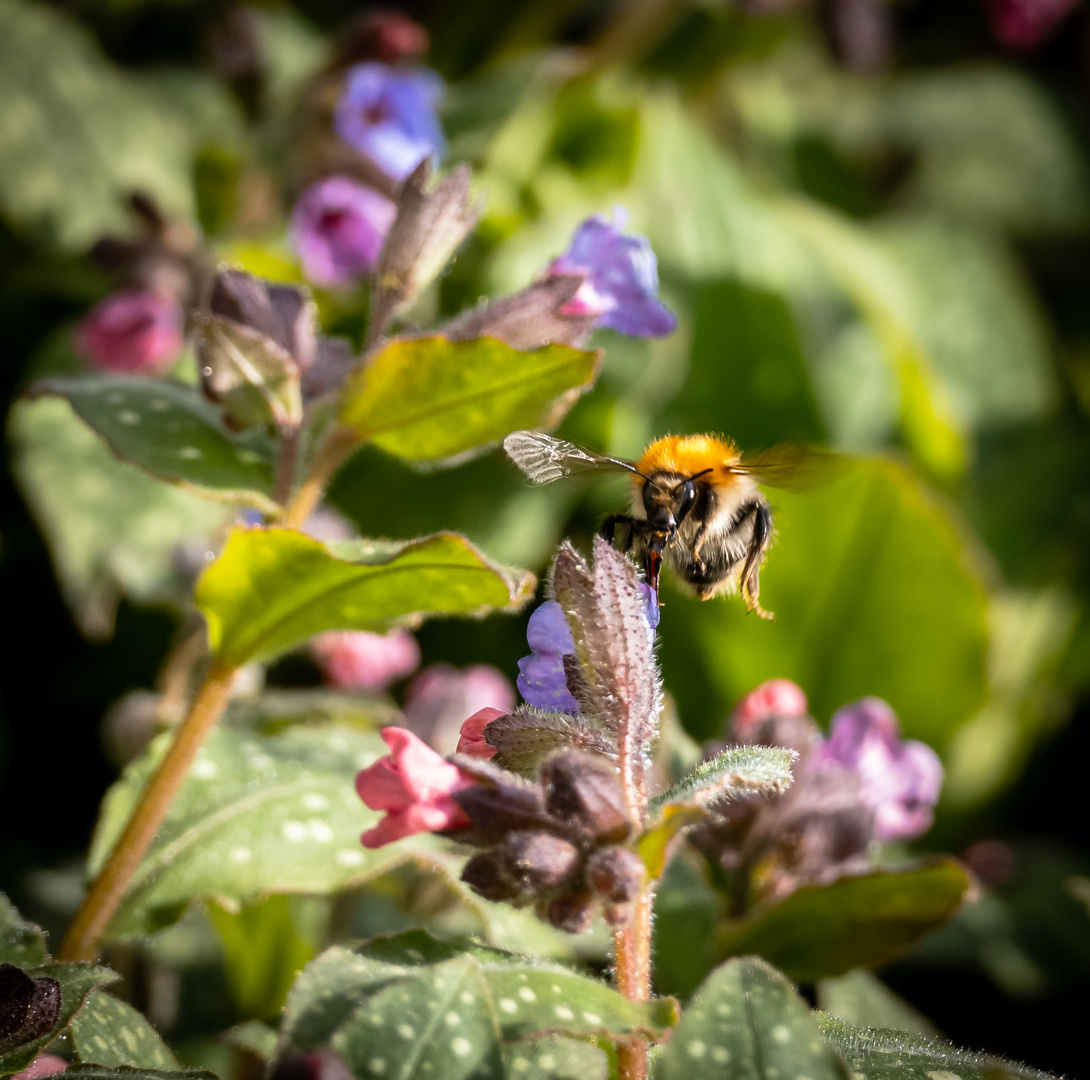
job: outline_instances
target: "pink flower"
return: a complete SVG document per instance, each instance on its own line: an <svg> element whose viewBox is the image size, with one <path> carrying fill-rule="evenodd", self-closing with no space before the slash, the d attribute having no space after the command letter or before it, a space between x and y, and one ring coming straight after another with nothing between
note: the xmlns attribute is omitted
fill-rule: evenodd
<svg viewBox="0 0 1090 1080"><path fill-rule="evenodd" d="M435 748L445 750L456 745L463 719L486 707L494 708L504 713L510 713L515 707L515 694L511 683L503 673L491 665L475 665L461 669L442 663L428 665L412 682L407 691L404 712L406 726Z"/></svg>
<svg viewBox="0 0 1090 1080"><path fill-rule="evenodd" d="M506 715L502 710L488 707L479 710L465 720L461 726L457 753L488 760L496 754L497 748L488 744L484 737L484 729L496 718Z"/></svg>
<svg viewBox="0 0 1090 1080"><path fill-rule="evenodd" d="M943 782L943 767L936 753L923 742L901 739L898 720L891 707L879 698L870 697L843 707L833 716L828 740L814 755L812 766L819 767L826 762L835 762L854 771L860 778L862 800L875 814L875 836L882 841L916 838L930 827Z"/></svg>
<svg viewBox="0 0 1090 1080"><path fill-rule="evenodd" d="M989 18L993 34L1002 44L1015 49L1031 49L1042 43L1058 29L1059 25L1078 4L1080 0L991 0L989 7Z"/></svg>
<svg viewBox="0 0 1090 1080"><path fill-rule="evenodd" d="M808 705L806 695L800 687L791 680L780 678L766 681L746 695L735 708L733 725L735 732L741 737L758 723L770 717L801 717L807 715Z"/></svg>
<svg viewBox="0 0 1090 1080"><path fill-rule="evenodd" d="M416 833L465 828L472 823L452 797L453 793L474 786L475 782L432 750L409 730L389 726L379 733L392 753L360 772L355 779L357 792L369 809L386 811L386 816L375 826L362 834L361 841L365 847L375 848Z"/></svg>
<svg viewBox="0 0 1090 1080"><path fill-rule="evenodd" d="M386 236L396 216L396 206L382 194L346 176L333 176L314 183L305 191L294 208L291 225L294 245L300 256L306 277L316 284L329 287L348 287L371 272L376 264Z"/></svg>
<svg viewBox="0 0 1090 1080"><path fill-rule="evenodd" d="M363 631L332 631L318 635L311 643L312 654L324 673L328 682L337 687L359 690L380 690L396 680L413 672L420 664L420 652L415 638L405 630L394 630L384 635Z"/></svg>
<svg viewBox="0 0 1090 1080"><path fill-rule="evenodd" d="M69 1063L64 1059L56 1055L45 1053L40 1053L34 1059L24 1070L14 1075L11 1080L35 1080L39 1078L54 1075L67 1069Z"/></svg>
<svg viewBox="0 0 1090 1080"><path fill-rule="evenodd" d="M134 289L116 293L96 305L77 327L74 342L76 350L82 358L95 367L114 372L147 373L161 371L177 358L183 347L183 314L178 304L173 300L154 292Z"/></svg>

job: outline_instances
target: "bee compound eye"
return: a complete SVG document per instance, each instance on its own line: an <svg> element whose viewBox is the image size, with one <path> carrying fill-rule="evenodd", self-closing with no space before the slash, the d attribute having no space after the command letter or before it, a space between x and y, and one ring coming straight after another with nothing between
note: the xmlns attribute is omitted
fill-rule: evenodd
<svg viewBox="0 0 1090 1080"><path fill-rule="evenodd" d="M675 495L677 504L675 512L676 523L680 524L692 509L697 497L696 488L692 480L685 480L677 487Z"/></svg>

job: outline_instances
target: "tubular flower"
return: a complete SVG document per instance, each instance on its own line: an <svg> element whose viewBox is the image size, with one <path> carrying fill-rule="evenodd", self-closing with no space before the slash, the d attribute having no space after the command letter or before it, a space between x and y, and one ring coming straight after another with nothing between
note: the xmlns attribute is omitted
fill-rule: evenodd
<svg viewBox="0 0 1090 1080"><path fill-rule="evenodd" d="M488 744L484 737L484 730L494 719L506 715L503 710L487 707L479 710L465 720L460 729L457 753L488 760L497 753L497 749Z"/></svg>
<svg viewBox="0 0 1090 1080"><path fill-rule="evenodd" d="M622 208L616 207L611 221L601 214L585 220L577 230L567 251L551 263L546 278L562 275L583 275L583 282L573 297L560 311L565 316L592 316L599 324L630 336L647 337L666 336L676 328L677 318L657 297L658 283L656 258L646 237L622 232L628 215Z"/></svg>
<svg viewBox="0 0 1090 1080"><path fill-rule="evenodd" d="M183 314L178 304L172 299L153 291L133 289L116 293L97 304L78 326L75 335L75 347L80 356L95 367L118 373L153 373L161 370L173 362L181 352L183 344Z"/></svg>
<svg viewBox="0 0 1090 1080"><path fill-rule="evenodd" d="M291 230L294 245L300 257L306 277L317 285L328 287L350 286L373 270L386 237L396 215L395 204L378 192L346 176L331 176L312 185L301 196L292 214Z"/></svg>
<svg viewBox="0 0 1090 1080"><path fill-rule="evenodd" d="M365 847L376 848L415 833L461 829L470 826L470 820L451 796L455 793L474 786L475 782L432 750L409 730L389 726L379 733L392 753L359 772L356 778L356 790L369 809L386 811L386 816L375 826L362 834L361 841Z"/></svg>
<svg viewBox="0 0 1090 1080"><path fill-rule="evenodd" d="M371 159L394 179L403 180L426 158L441 155L446 145L436 114L436 107L442 93L442 82L436 74L426 69L406 70L394 68L378 62L369 61L352 66L347 72L345 88L337 105L334 117L335 128L344 141Z"/></svg>
<svg viewBox="0 0 1090 1080"><path fill-rule="evenodd" d="M311 643L311 651L329 683L338 687L360 690L380 690L396 680L412 673L420 664L420 651L414 636L403 630L394 630L384 635L363 631L332 631L318 635Z"/></svg>
<svg viewBox="0 0 1090 1080"><path fill-rule="evenodd" d="M563 656L575 654L575 647L571 632L560 604L555 601L546 601L531 614L527 628L527 641L532 651L530 655L518 661L519 675L516 681L519 692L527 703L537 708L576 715L580 706L568 689L564 669Z"/></svg>
<svg viewBox="0 0 1090 1080"><path fill-rule="evenodd" d="M444 663L436 663L429 666L413 679L407 690L404 711L406 726L434 748L445 751L456 744L464 718L488 706L502 713L508 712L515 706L515 695L509 679L498 668L483 664L460 669Z"/></svg>
<svg viewBox="0 0 1090 1080"><path fill-rule="evenodd" d="M883 841L914 839L930 828L943 781L943 769L937 754L923 742L900 739L898 718L884 701L871 696L844 707L833 716L828 739L815 755L814 767L835 761L859 775L861 799L874 813L874 830L876 838Z"/></svg>

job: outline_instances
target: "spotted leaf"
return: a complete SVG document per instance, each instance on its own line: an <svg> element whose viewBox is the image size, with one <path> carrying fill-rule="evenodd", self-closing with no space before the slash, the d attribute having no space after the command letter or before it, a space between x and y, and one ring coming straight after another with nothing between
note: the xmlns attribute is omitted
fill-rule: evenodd
<svg viewBox="0 0 1090 1080"><path fill-rule="evenodd" d="M82 1062L114 1067L125 1066L169 1070L179 1067L176 1059L143 1015L130 1005L100 990L95 990L88 998L84 1006L72 1021L69 1031L78 1057Z"/></svg>

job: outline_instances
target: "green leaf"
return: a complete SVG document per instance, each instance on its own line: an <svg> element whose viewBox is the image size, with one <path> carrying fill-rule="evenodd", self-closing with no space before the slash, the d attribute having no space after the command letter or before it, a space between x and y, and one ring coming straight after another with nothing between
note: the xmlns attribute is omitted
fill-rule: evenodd
<svg viewBox="0 0 1090 1080"><path fill-rule="evenodd" d="M955 860L942 857L914 869L878 871L859 876L845 876L828 885L805 885L780 901L750 914L746 918L725 923L719 930L717 946L725 956L760 955L800 982L841 974L855 967L873 967L887 960L950 918L965 898L972 882L964 868Z"/></svg>
<svg viewBox="0 0 1090 1080"><path fill-rule="evenodd" d="M112 1067L95 1064L73 1064L65 1072L66 1076L70 1075L77 1080L219 1080L215 1073L206 1070L192 1069L165 1071L142 1067L132 1067L126 1066Z"/></svg>
<svg viewBox="0 0 1090 1080"><path fill-rule="evenodd" d="M499 1045L499 1030L484 974L473 957L460 957L430 968L421 968L416 976L380 991L363 1003L333 1037L330 1044L356 1076L381 1076L399 1080L431 1075L449 1080L503 1080L504 1074Z"/></svg>
<svg viewBox="0 0 1090 1080"><path fill-rule="evenodd" d="M729 747L710 761L703 762L689 775L650 801L652 809L656 810L669 804L695 803L702 804L724 797L761 793L770 795L782 793L792 782L791 765L798 755L793 751L780 747L750 746Z"/></svg>
<svg viewBox="0 0 1090 1080"><path fill-rule="evenodd" d="M522 353L491 337L454 343L441 336L392 341L350 377L344 392L341 419L358 437L419 466L449 464L497 443L514 429L555 427L577 398L597 377L600 354L552 344Z"/></svg>
<svg viewBox="0 0 1090 1080"><path fill-rule="evenodd" d="M503 1044L502 1053L507 1076L527 1080L606 1080L610 1075L610 1065L604 1051L591 1043L555 1035L548 1037Z"/></svg>
<svg viewBox="0 0 1090 1080"><path fill-rule="evenodd" d="M91 993L84 1006L73 1019L69 1030L77 1055L82 1062L112 1067L123 1066L168 1070L179 1067L176 1059L143 1015L130 1005L103 991L97 990Z"/></svg>
<svg viewBox="0 0 1090 1080"><path fill-rule="evenodd" d="M25 920L4 893L0 893L0 963L9 963L19 967L30 967L44 963L47 957L47 951L44 934L40 927Z"/></svg>
<svg viewBox="0 0 1090 1080"><path fill-rule="evenodd" d="M337 546L343 558L305 534L285 529L235 529L219 559L205 571L197 585L196 602L208 621L210 643L219 663L233 668L251 660L266 660L328 629L382 630L419 615L480 615L493 608L512 609L520 607L532 593L533 575L510 572L490 562L462 537L447 533L403 543L362 542Z"/></svg>
<svg viewBox="0 0 1090 1080"><path fill-rule="evenodd" d="M235 511L157 481L132 466L119 462L96 435L60 400L15 403L9 421L9 435L14 446L14 470L21 489L45 535L62 590L82 630L91 637L109 636L119 598L123 594L140 603L171 601L187 603L191 585L187 575L178 569L173 557L178 546L197 537L207 546L206 537L224 526Z"/></svg>
<svg viewBox="0 0 1090 1080"><path fill-rule="evenodd" d="M781 1080L788 1077L807 1077L811 1080L848 1080L848 1074L836 1054L826 1045L814 1015L782 975L758 959L748 958L729 962L713 972L695 996L674 1035L658 1056L654 1080Z"/></svg>
<svg viewBox="0 0 1090 1080"><path fill-rule="evenodd" d="M762 572L762 604L778 616L774 624L748 618L743 605L730 599L706 603L673 594L662 610L662 660L666 684L677 696L681 713L695 733L709 738L708 719L725 715L743 695L766 678L789 677L806 690L814 716L824 719L847 702L872 694L886 699L899 714L905 733L942 749L956 728L974 714L985 697L988 631L986 594L973 549L942 504L903 466L883 461L863 461L847 475L814 493L772 492L777 538Z"/></svg>
<svg viewBox="0 0 1090 1080"><path fill-rule="evenodd" d="M276 1056L277 1032L267 1024L260 1021L248 1021L231 1029L222 1036L224 1042L247 1051L266 1064Z"/></svg>
<svg viewBox="0 0 1090 1080"><path fill-rule="evenodd" d="M886 1029L930 1036L938 1035L934 1025L907 1002L896 994L869 970L855 969L839 977L819 980L816 987L817 1003L821 1010L845 1022L861 1027Z"/></svg>
<svg viewBox="0 0 1090 1080"><path fill-rule="evenodd" d="M276 509L272 497L275 447L263 433L234 434L225 427L219 410L203 398L197 389L174 380L129 376L88 375L79 377L47 379L33 386L32 396L51 395L65 399L121 460L134 464L151 475L210 498L249 503L269 512Z"/></svg>
<svg viewBox="0 0 1090 1080"><path fill-rule="evenodd" d="M276 688L267 690L256 696L240 696L231 698L221 723L236 729L272 735L292 726L313 726L333 724L362 731L374 731L382 727L400 723L404 717L389 696L371 695L360 692L342 692L331 689L288 689Z"/></svg>
<svg viewBox="0 0 1090 1080"><path fill-rule="evenodd" d="M677 1021L677 1002L669 998L633 1003L604 984L563 967L488 948L468 938L439 941L419 930L363 943L356 951L337 946L326 951L302 972L288 998L281 1034L281 1049L306 1051L344 1042L343 1033L366 1019L367 1001L382 993L396 999L400 987L454 964L471 963L484 975L489 1009L496 1017L505 1042L552 1032L611 1038L632 1034L660 1040Z"/></svg>
<svg viewBox="0 0 1090 1080"><path fill-rule="evenodd" d="M89 964L53 963L27 969L26 973L31 979L45 978L55 980L60 986L61 1003L57 1019L51 1028L34 1038L15 1046L7 1046L0 1053L0 1077L19 1072L66 1027L93 991L116 980L119 976L107 969Z"/></svg>
<svg viewBox="0 0 1090 1080"><path fill-rule="evenodd" d="M363 806L353 788L355 773L387 752L377 735L333 727L293 728L268 736L223 729L213 730L140 867L110 928L110 936L125 937L145 933L175 921L190 905L207 896L232 909L265 893L329 894L410 857L412 849L394 846L371 852L361 847L358 835L381 816ZM170 736L163 736L129 767L107 795L92 847L89 870L95 874L118 838L145 783L165 751Z"/></svg>
<svg viewBox="0 0 1090 1080"><path fill-rule="evenodd" d="M904 1032L854 1027L834 1017L816 1014L828 1044L835 1048L859 1080L918 1080L922 1077L965 1080L1053 1080L1050 1074L993 1056L959 1049L946 1042Z"/></svg>

